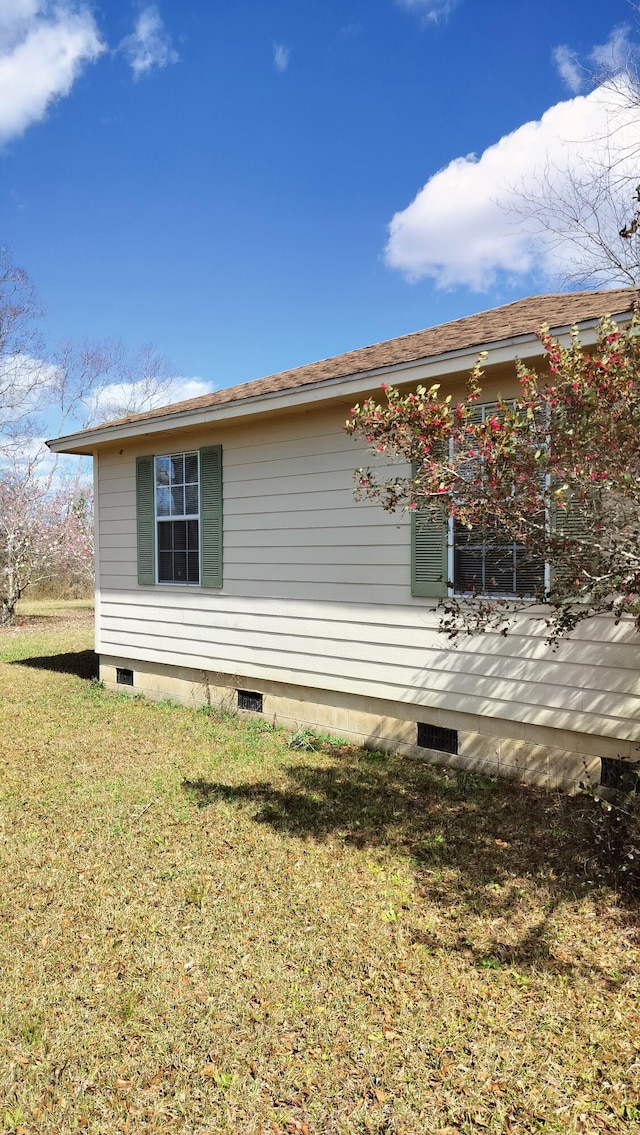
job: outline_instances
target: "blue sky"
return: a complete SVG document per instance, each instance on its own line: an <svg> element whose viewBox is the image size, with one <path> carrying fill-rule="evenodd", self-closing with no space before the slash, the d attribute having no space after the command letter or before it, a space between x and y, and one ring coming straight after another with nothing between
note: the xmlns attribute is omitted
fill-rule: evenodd
<svg viewBox="0 0 640 1135"><path fill-rule="evenodd" d="M571 132L575 104L593 110L585 77L597 45L628 45L638 31L633 9L625 0L583 0L578 15L574 0L537 0L536 5L498 0L164 0L155 5L118 0L95 3L1 0L0 29L0 238L32 275L47 310L47 337L119 337L132 347L151 341L171 358L179 374L200 379L207 389L236 383L548 289L547 268L532 251L493 231L483 212L474 217L477 179L500 161L516 181L523 145L504 146L481 162L464 162L560 104L568 104L566 131ZM483 225L491 238L487 252L468 251Z"/></svg>

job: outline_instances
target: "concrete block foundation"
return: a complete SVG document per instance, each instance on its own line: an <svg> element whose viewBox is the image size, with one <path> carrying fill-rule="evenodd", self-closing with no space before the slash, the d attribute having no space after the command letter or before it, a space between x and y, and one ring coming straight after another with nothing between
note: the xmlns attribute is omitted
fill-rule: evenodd
<svg viewBox="0 0 640 1135"><path fill-rule="evenodd" d="M395 702L250 678L102 655L100 659L100 677L108 689L158 700L168 699L193 708L206 706L252 718L258 715L238 708L238 690L256 691L264 697L261 717L292 730L310 728L344 738L348 743L372 749L397 751L413 758L421 758L447 767L505 777L545 788L575 791L580 784L599 784L602 756L625 757L624 742L520 723L405 703ZM428 748L417 744L418 722L457 733L457 752ZM132 672L132 685L117 681L117 670Z"/></svg>

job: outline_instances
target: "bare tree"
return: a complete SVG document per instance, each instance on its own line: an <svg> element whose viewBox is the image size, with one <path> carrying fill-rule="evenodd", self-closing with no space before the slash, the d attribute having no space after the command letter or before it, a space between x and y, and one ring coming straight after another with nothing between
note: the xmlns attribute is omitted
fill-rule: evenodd
<svg viewBox="0 0 640 1135"><path fill-rule="evenodd" d="M639 214L635 214L633 201L640 175L640 80L629 61L628 69L599 76L595 84L604 103L606 127L587 141L566 138L566 154L562 162L548 160L541 165L531 185L512 184L507 210L519 224L524 224L534 241L539 240L544 246L547 267L563 287L593 286L597 287L632 286L640 282L640 239L638 235Z"/></svg>
<svg viewBox="0 0 640 1135"><path fill-rule="evenodd" d="M91 491L87 483L87 458L65 466L53 459L41 439L45 428L50 435L81 429L113 417L140 412L170 401L175 389L175 379L168 363L154 347L143 347L132 355L119 342L66 342L47 352L38 328L42 313L29 275L14 263L8 251L0 249L0 625L13 622L16 603L25 589L59 572L79 576L91 571Z"/></svg>
<svg viewBox="0 0 640 1135"><path fill-rule="evenodd" d="M557 277L563 287L598 286L635 286L640 279L640 244L637 239L624 239L636 233L627 233L632 204L632 182L629 177L619 178L612 163L586 163L579 171L570 167L560 170L547 165L538 172L536 187L532 190L521 190L513 211L528 219L533 237L542 236L552 257Z"/></svg>
<svg viewBox="0 0 640 1135"><path fill-rule="evenodd" d="M37 299L33 284L26 271L15 263L8 249L0 247L0 443L11 437L23 438L33 436L38 420L45 411L57 430L84 428L112 417L141 412L170 401L175 389L176 379L169 362L154 346L147 345L130 354L118 341L65 341L46 351L39 325L44 313Z"/></svg>
<svg viewBox="0 0 640 1135"><path fill-rule="evenodd" d="M130 356L119 342L65 341L52 352L50 384L57 415L56 429L59 434L68 429L83 429L113 418L141 412L170 401L176 380L168 361L154 346L144 346Z"/></svg>
<svg viewBox="0 0 640 1135"><path fill-rule="evenodd" d="M37 300L33 284L25 270L15 264L8 249L0 246L0 434L26 427L28 419L34 412L38 395L46 386L49 376L49 369L43 359L43 349L38 324L43 312Z"/></svg>

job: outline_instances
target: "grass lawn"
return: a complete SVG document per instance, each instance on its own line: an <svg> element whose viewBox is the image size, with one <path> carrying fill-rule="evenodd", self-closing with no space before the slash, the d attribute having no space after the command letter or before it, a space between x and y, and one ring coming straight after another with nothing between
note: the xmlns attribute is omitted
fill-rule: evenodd
<svg viewBox="0 0 640 1135"><path fill-rule="evenodd" d="M590 803L333 744L298 752L267 722L247 722L106 693L93 680L90 611L75 605L68 619L53 605L22 608L23 625L0 633L0 1131L39 1132L331 1135L342 1133L626 1132L640 1129L639 908L594 874Z"/></svg>

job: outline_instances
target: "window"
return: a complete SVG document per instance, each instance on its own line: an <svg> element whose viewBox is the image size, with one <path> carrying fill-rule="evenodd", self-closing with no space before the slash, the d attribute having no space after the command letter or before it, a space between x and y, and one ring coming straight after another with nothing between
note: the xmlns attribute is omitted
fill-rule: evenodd
<svg viewBox="0 0 640 1135"><path fill-rule="evenodd" d="M528 561L524 545L510 541L500 529L484 525L482 531L467 528L458 522L452 522L452 535L453 561L451 575L455 592L461 594L475 593L485 595L520 596L530 596L544 588L545 571L543 562ZM490 415L500 415L500 406L496 403L479 404L475 409L472 421L483 422Z"/></svg>
<svg viewBox="0 0 640 1135"><path fill-rule="evenodd" d="M222 587L222 447L211 446L199 450L165 455L138 457L136 465L136 503L138 582L142 585L167 584L187 584L214 587Z"/></svg>
<svg viewBox="0 0 640 1135"><path fill-rule="evenodd" d="M501 541L499 531L494 531L491 535L453 523L453 581L455 593L464 594L473 593L498 596L532 596L544 588L545 573L544 564L537 561L527 561L525 546L513 542Z"/></svg>
<svg viewBox="0 0 640 1135"><path fill-rule="evenodd" d="M499 531L469 529L443 515L440 521L429 514L417 512L412 515L412 595L429 597L444 597L448 594L450 583L457 594L479 594L499 596L531 596L543 589L545 581L545 564L528 560L524 546L507 540L501 541ZM475 407L478 420L483 420L488 413L495 413L497 408L495 402Z"/></svg>
<svg viewBox="0 0 640 1135"><path fill-rule="evenodd" d="M199 548L199 458L197 452L155 457L155 496L158 572L158 582L168 582L198 584L200 579Z"/></svg>

